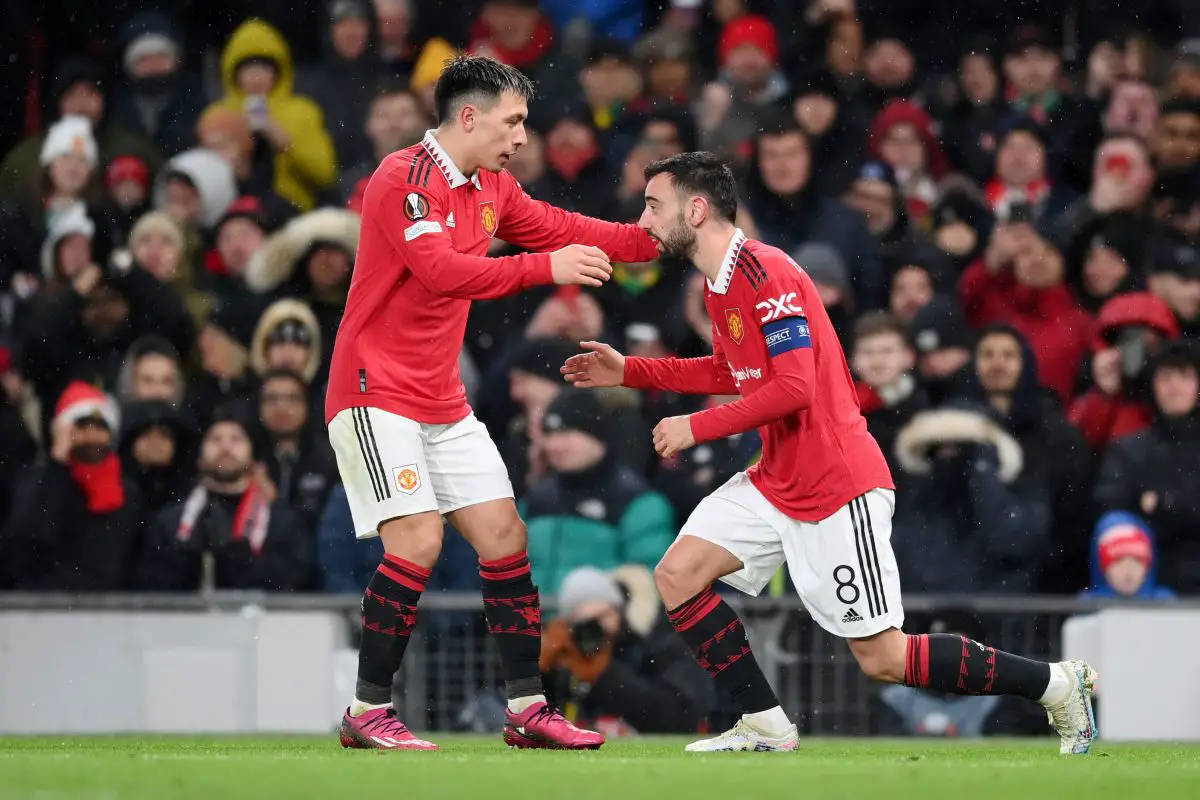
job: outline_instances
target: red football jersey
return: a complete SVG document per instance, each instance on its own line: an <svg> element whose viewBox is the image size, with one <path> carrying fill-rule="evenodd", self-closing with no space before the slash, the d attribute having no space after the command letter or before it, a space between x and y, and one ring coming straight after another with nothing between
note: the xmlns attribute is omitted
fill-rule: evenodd
<svg viewBox="0 0 1200 800"><path fill-rule="evenodd" d="M697 444L759 427L764 445L760 461L747 472L753 483L773 505L793 519L808 522L823 520L857 497L874 488L895 489L890 470L861 413L851 373L833 327L810 277L781 250L747 238L737 229L715 282L708 282L705 300L713 331L713 356L693 359L626 358L625 385L637 388L662 388L683 393L741 394L740 400L693 414L690 421Z"/></svg>
<svg viewBox="0 0 1200 800"><path fill-rule="evenodd" d="M346 307L335 341L326 400L326 423L345 407L372 406L424 423L447 424L463 419L470 412L457 367L471 300L503 297L532 286L552 283L549 252L574 243L598 246L614 260L639 263L658 257L653 240L635 225L606 222L563 211L529 197L509 173L480 170L470 178L461 174L430 130L422 142L386 157L369 181L363 199L360 241ZM536 252L501 258L484 257L493 237Z"/></svg>

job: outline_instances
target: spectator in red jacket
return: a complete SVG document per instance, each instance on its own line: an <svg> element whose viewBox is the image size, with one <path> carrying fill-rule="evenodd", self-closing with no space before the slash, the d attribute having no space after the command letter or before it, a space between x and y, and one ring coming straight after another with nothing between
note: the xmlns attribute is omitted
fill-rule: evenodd
<svg viewBox="0 0 1200 800"><path fill-rule="evenodd" d="M1011 324L1030 342L1035 352L1040 383L1057 393L1065 404L1072 395L1080 363L1086 353L1092 329L1092 318L1080 306L1064 282L1064 267L1062 254L1038 235L1031 224L1008 222L995 227L984 257L969 267L962 276L958 292L968 323L975 327L999 323Z"/></svg>
<svg viewBox="0 0 1200 800"><path fill-rule="evenodd" d="M1101 308L1097 322L1090 370L1093 386L1070 406L1068 420L1081 431L1094 450L1102 452L1113 439L1140 431L1150 424L1153 412L1146 390L1148 363L1162 341L1179 338L1179 326L1169 307L1155 295L1148 293L1129 293L1113 298Z"/></svg>

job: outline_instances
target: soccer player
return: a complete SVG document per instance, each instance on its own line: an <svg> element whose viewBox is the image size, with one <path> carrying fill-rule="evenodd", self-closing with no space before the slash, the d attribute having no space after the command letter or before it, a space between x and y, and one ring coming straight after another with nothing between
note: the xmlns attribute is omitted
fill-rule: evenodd
<svg viewBox="0 0 1200 800"><path fill-rule="evenodd" d="M436 84L435 101L440 124L422 142L385 158L366 186L359 248L349 295L332 356L325 415L358 538L381 536L386 555L366 588L362 604L362 635L355 698L343 717L340 734L343 747L433 750L437 746L413 735L391 708L391 687L417 617L418 601L441 550L444 515L477 551L487 623L502 660L508 701L504 741L520 748L593 749L604 743L602 735L574 727L544 700L539 669L541 622L538 590L531 581L525 528L516 511L511 484L497 449L467 404L457 367L471 300L500 297L542 284L600 286L611 274L609 257L634 263L656 258L655 242L637 225L618 225L568 213L531 199L503 166L527 140L524 125L534 86L519 71L488 58L461 56L449 63ZM494 236L536 252L503 258L484 257Z"/></svg>
<svg viewBox="0 0 1200 800"><path fill-rule="evenodd" d="M810 277L781 250L747 238L732 222L738 206L733 173L709 153L685 153L648 165L642 225L664 253L689 258L708 280L705 300L713 331L713 356L695 359L626 357L598 341L581 343L588 352L570 357L561 370L578 387L624 386L699 394L741 394L737 401L688 415L663 419L653 431L655 448L663 458L706 441L761 428L764 455L756 466L732 478L699 504L654 572L672 624L723 691L737 702L744 715L731 731L688 745L688 751L789 751L797 748L797 733L756 662L739 617L712 589L716 579L756 596L785 561L805 607L822 628L846 640L864 672L875 679L949 693L1018 695L1042 703L1061 738L1061 753L1086 753L1096 734L1090 698L1096 675L1084 662L1043 663L1019 657L956 635L905 635L898 573L890 541L895 488L886 461L861 415L852 379L834 330Z"/></svg>

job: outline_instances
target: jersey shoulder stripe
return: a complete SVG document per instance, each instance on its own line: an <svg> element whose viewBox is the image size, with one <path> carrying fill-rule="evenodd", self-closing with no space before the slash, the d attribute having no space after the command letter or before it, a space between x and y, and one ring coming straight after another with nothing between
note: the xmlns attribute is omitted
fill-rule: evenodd
<svg viewBox="0 0 1200 800"><path fill-rule="evenodd" d="M737 268L746 278L753 289L757 292L761 287L765 281L765 273L761 272L761 266L756 267L754 263L748 258L745 249L740 252L736 262Z"/></svg>
<svg viewBox="0 0 1200 800"><path fill-rule="evenodd" d="M427 181L428 174L428 170L432 163L432 159L425 149L421 148L411 159L407 180L408 184L415 186L418 185L426 185L422 183L423 177Z"/></svg>
<svg viewBox="0 0 1200 800"><path fill-rule="evenodd" d="M768 280L767 272L756 254L754 254L749 248L743 247L742 252L749 263L757 273L760 281L764 283Z"/></svg>

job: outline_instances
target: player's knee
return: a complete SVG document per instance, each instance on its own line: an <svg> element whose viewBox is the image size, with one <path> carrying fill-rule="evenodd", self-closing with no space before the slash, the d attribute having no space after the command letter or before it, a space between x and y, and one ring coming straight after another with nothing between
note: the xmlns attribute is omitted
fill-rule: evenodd
<svg viewBox="0 0 1200 800"><path fill-rule="evenodd" d="M527 547L527 529L520 517L514 514L512 518L505 521L498 526L493 537L493 545L500 558L525 551Z"/></svg>
<svg viewBox="0 0 1200 800"><path fill-rule="evenodd" d="M852 652L864 674L873 679L884 682L899 683L904 681L905 653L902 644L900 651L896 651L897 642L904 639L903 634L894 628L868 639L853 640L849 642Z"/></svg>
<svg viewBox="0 0 1200 800"><path fill-rule="evenodd" d="M439 557L443 542L443 528L439 516L418 515L385 522L380 529L380 535L387 553L426 567L432 567Z"/></svg>

